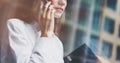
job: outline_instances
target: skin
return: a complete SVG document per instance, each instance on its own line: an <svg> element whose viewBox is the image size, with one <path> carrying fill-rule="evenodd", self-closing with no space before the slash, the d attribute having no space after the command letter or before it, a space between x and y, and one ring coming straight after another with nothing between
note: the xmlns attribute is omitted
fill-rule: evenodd
<svg viewBox="0 0 120 63"><path fill-rule="evenodd" d="M40 5L40 9L38 18L38 22L40 25L41 33L41 37L51 37L53 35L54 31L55 18L60 18L62 15L66 7L67 3L67 1L65 0L51 0L46 3L44 3L44 1L39 2L42 3Z"/></svg>

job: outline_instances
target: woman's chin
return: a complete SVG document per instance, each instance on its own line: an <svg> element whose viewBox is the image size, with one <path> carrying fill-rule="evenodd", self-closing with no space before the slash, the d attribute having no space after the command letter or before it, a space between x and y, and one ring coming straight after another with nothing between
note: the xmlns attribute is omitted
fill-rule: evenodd
<svg viewBox="0 0 120 63"><path fill-rule="evenodd" d="M55 15L55 18L61 18L62 14L63 13L55 13L54 17Z"/></svg>

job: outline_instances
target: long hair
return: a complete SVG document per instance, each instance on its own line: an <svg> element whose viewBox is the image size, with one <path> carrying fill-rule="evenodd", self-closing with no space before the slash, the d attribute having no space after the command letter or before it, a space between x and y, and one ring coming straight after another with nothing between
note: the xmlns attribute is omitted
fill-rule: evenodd
<svg viewBox="0 0 120 63"><path fill-rule="evenodd" d="M30 23L30 22L35 20L37 17L40 3L41 0L18 0L18 3L16 7L16 10L15 10L13 18L18 18L28 23Z"/></svg>
<svg viewBox="0 0 120 63"><path fill-rule="evenodd" d="M40 11L42 11L38 9L40 9L40 1L44 1L42 0L19 0L17 1L18 3L16 7L16 9L14 13L14 18L18 18L28 23L30 23L36 20L37 20L37 19L39 12ZM56 35L59 35L59 32L61 27L60 23L61 24L59 21L61 20L62 17L63 19L64 13L63 16L59 19L55 19L55 30L54 31ZM59 29L58 30L58 28L59 28Z"/></svg>

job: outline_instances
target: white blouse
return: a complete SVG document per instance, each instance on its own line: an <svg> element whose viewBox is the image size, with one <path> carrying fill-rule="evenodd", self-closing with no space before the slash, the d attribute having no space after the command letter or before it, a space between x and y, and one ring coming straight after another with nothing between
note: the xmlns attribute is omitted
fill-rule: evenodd
<svg viewBox="0 0 120 63"><path fill-rule="evenodd" d="M40 37L40 33L37 30L36 26L34 24L30 24L26 23L23 21L19 19L13 18L14 19L9 19L7 22L7 24L9 32L9 40L10 46L12 49L14 56L16 60L16 63L64 63L63 58L63 46L61 42L55 34L53 35L54 36L49 38L45 37Z"/></svg>

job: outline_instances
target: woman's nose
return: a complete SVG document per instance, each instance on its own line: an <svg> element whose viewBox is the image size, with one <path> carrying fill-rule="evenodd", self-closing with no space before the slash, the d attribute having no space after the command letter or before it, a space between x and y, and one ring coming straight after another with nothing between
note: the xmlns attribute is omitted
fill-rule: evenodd
<svg viewBox="0 0 120 63"><path fill-rule="evenodd" d="M67 3L66 2L65 0L58 0L58 5L63 6Z"/></svg>

